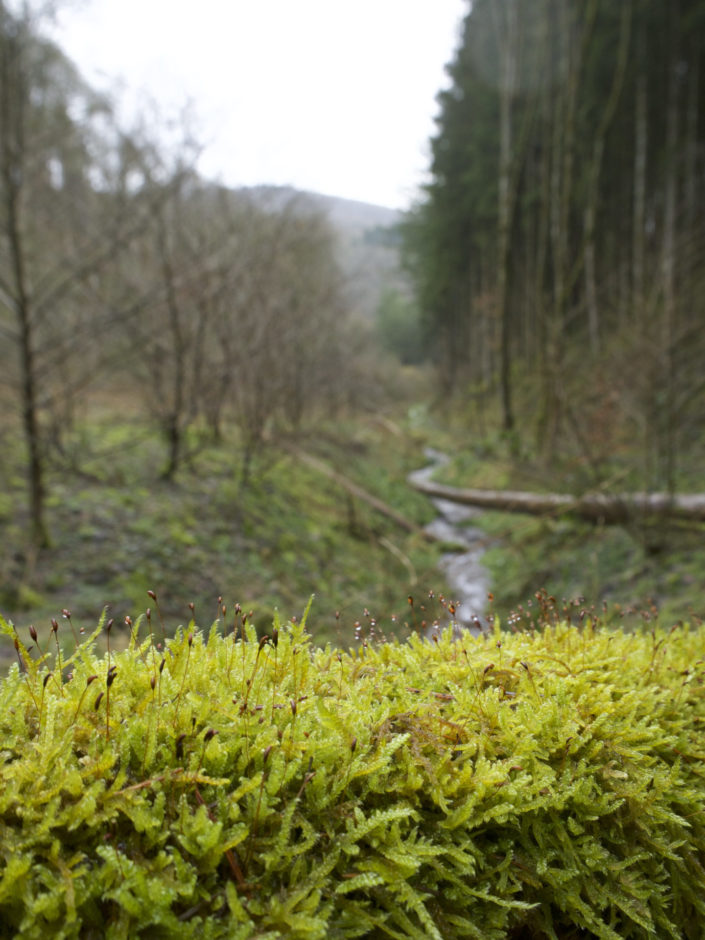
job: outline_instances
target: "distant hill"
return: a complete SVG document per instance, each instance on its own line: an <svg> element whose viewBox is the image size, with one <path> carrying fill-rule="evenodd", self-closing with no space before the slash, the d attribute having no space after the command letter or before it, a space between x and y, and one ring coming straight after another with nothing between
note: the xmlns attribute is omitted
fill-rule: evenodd
<svg viewBox="0 0 705 940"><path fill-rule="evenodd" d="M390 228L397 225L402 220L402 213L395 209L343 198L312 193L306 193L307 197L327 214L332 224L341 229L362 233L381 228Z"/></svg>
<svg viewBox="0 0 705 940"><path fill-rule="evenodd" d="M274 208L282 208L297 198L325 214L338 235L340 264L348 279L350 301L357 312L367 320L374 317L383 291L389 287L404 292L408 290L406 279L400 268L399 238L395 228L403 218L403 212L391 208L340 197L300 191L287 186L254 186L243 190L256 201Z"/></svg>
<svg viewBox="0 0 705 940"><path fill-rule="evenodd" d="M257 200L261 199L271 205L279 203L283 206L293 198L300 197L326 214L334 226L338 229L359 234L378 228L390 228L401 222L402 214L399 210L355 200L298 190L287 186L261 186L248 187L245 191Z"/></svg>

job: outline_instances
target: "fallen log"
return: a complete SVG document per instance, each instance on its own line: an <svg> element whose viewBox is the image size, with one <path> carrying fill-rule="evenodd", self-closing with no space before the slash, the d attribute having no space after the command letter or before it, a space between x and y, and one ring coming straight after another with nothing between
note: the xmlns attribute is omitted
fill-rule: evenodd
<svg viewBox="0 0 705 940"><path fill-rule="evenodd" d="M366 503L379 513L391 519L400 527L407 531L419 536L426 541L434 542L438 541L437 537L412 521L376 497L342 474L333 469L321 460L297 448L289 447L289 452L294 456L334 482L352 496Z"/></svg>
<svg viewBox="0 0 705 940"><path fill-rule="evenodd" d="M659 492L651 493L642 492L619 494L590 493L578 497L566 494L457 488L421 479L412 479L411 483L417 490L430 496L481 508L536 515L558 515L567 514L595 523L616 524L625 523L646 517L668 517L700 522L705 521L705 494L673 495Z"/></svg>

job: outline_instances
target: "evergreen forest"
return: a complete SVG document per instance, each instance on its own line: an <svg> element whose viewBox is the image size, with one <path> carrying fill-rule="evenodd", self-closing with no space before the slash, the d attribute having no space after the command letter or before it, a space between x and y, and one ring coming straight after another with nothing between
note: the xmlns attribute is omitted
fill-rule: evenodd
<svg viewBox="0 0 705 940"><path fill-rule="evenodd" d="M659 0L474 0L465 19L458 51L448 70L450 84L439 96L440 113L432 150L431 183L405 226L407 259L429 336L433 337L444 393L472 397L480 423L491 402L499 407L501 427L548 464L570 447L582 456L586 481L654 490L697 489L705 413L702 394L705 161L705 4L698 2Z"/></svg>

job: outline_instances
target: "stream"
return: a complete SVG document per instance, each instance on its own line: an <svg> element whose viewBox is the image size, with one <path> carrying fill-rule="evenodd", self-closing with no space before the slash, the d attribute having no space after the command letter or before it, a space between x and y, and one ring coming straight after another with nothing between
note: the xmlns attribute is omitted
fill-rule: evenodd
<svg viewBox="0 0 705 940"><path fill-rule="evenodd" d="M432 502L440 515L424 528L438 540L459 544L459 550L443 554L438 567L443 573L452 593L452 599L456 606L454 620L457 630L468 630L474 635L480 634L486 622L485 618L490 587L489 573L481 562L488 543L487 535L479 528L470 524L472 519L480 515L481 510L439 498L431 498ZM441 452L428 447L423 454L432 462L427 466L412 472L408 478L411 483L428 481L439 467L449 462L450 458Z"/></svg>

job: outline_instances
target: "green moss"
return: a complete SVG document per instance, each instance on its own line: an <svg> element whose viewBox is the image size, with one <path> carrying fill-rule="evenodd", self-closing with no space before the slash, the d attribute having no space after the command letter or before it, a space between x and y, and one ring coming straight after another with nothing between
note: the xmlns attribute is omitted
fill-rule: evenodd
<svg viewBox="0 0 705 940"><path fill-rule="evenodd" d="M192 624L165 645L154 616L133 629L126 650L98 657L93 647L102 627L61 662L32 658L12 626L0 621L20 660L0 686L0 937L41 937L436 938L582 935L601 938L700 937L704 918L705 838L702 724L705 718L704 627L634 634L555 625L536 632L454 639L449 630L436 642L364 643L350 650L312 648L303 623L270 628L267 640L242 621L202 633Z"/></svg>

